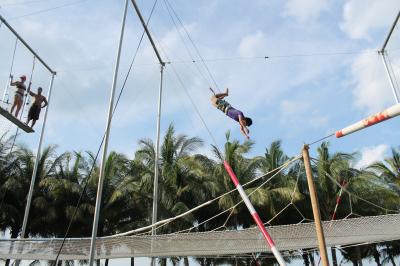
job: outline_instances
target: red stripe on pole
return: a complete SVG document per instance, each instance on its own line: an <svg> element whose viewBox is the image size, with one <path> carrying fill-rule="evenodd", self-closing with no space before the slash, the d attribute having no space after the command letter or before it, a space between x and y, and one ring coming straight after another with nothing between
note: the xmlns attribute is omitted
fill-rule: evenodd
<svg viewBox="0 0 400 266"><path fill-rule="evenodd" d="M337 138L340 138L344 136L344 133L343 135L342 130L340 130L335 133L335 134Z"/></svg>
<svg viewBox="0 0 400 266"><path fill-rule="evenodd" d="M259 228L268 244L271 248L276 246L273 240L265 228L265 227L260 218L258 214L256 213L255 212L252 216Z"/></svg>
<svg viewBox="0 0 400 266"><path fill-rule="evenodd" d="M382 122L389 119L397 116L400 115L400 104L396 104L388 108L382 112L378 113L360 121L353 124L336 132L336 137L339 138L371 126Z"/></svg>
<svg viewBox="0 0 400 266"><path fill-rule="evenodd" d="M383 113L380 113L376 115L371 117L364 122L366 126L370 126L386 120L390 118L389 116Z"/></svg>
<svg viewBox="0 0 400 266"><path fill-rule="evenodd" d="M285 266L286 264L282 256L279 251L276 247L274 242L264 226L259 216L255 210L248 197L241 186L238 179L227 161L224 161L224 165L226 170L230 176L238 191L242 199L245 203L249 211L256 223L264 238L269 246L271 250L278 262L280 266Z"/></svg>
<svg viewBox="0 0 400 266"><path fill-rule="evenodd" d="M275 247L275 244L273 240L265 228L258 214L255 212L256 213L251 213L252 216L258 226L266 241L269 245L271 247ZM236 187L240 185L238 179L227 161L224 161L224 165L227 171ZM244 201L246 200L244 199L243 199Z"/></svg>
<svg viewBox="0 0 400 266"><path fill-rule="evenodd" d="M230 176L236 188L239 184L240 184L238 179L233 171L231 167L227 161L224 161L224 166L226 170Z"/></svg>

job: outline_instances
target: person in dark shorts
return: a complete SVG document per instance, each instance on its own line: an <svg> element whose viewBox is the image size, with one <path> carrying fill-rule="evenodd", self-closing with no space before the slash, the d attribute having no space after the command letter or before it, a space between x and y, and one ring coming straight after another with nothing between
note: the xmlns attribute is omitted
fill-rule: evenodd
<svg viewBox="0 0 400 266"><path fill-rule="evenodd" d="M249 134L250 133L248 127L252 125L252 119L248 117L245 117L243 113L239 110L238 110L231 106L232 105L223 99L228 96L229 92L228 87L224 93L215 94L212 88L210 88L213 94L212 98L211 96L211 101L212 105L223 112L229 117L239 123L240 127L240 130L244 136L248 139L250 139Z"/></svg>
<svg viewBox="0 0 400 266"><path fill-rule="evenodd" d="M29 123L32 119L32 123L31 128L33 128L33 127L38 119L39 119L41 109L46 107L48 104L46 97L45 98L42 94L42 89L43 88L39 87L37 93L38 94L36 94L31 91L29 91L29 95L33 97L34 99L34 101L30 108L26 124L30 124ZM43 104L44 102L44 106Z"/></svg>

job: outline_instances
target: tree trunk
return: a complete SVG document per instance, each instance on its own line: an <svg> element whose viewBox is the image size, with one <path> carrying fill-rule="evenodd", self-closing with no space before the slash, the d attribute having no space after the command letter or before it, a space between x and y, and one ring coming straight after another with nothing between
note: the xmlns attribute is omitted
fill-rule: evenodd
<svg viewBox="0 0 400 266"><path fill-rule="evenodd" d="M332 265L334 266L338 266L337 261L337 257L336 250L333 246L331 249L332 259Z"/></svg>
<svg viewBox="0 0 400 266"><path fill-rule="evenodd" d="M363 266L362 259L361 251L361 247L359 245L357 248L357 253L358 261L359 265L358 263L359 266Z"/></svg>
<svg viewBox="0 0 400 266"><path fill-rule="evenodd" d="M311 266L315 266L315 262L313 253L309 253L310 260Z"/></svg>
<svg viewBox="0 0 400 266"><path fill-rule="evenodd" d="M184 257L184 266L189 266L189 262L188 257Z"/></svg>
<svg viewBox="0 0 400 266"><path fill-rule="evenodd" d="M304 261L304 265L306 266L310 266L310 264L308 254L303 253L302 256Z"/></svg>
<svg viewBox="0 0 400 266"><path fill-rule="evenodd" d="M11 239L16 239L18 236L19 230L21 229L17 228L13 227L15 228L12 228L10 234L11 232ZM5 266L10 266L10 259L7 259L5 263ZM11 244L10 247L10 253L12 252L13 248L13 244Z"/></svg>
<svg viewBox="0 0 400 266"><path fill-rule="evenodd" d="M131 259L131 266L134 266L135 265L134 258L135 257L131 257L130 261Z"/></svg>
<svg viewBox="0 0 400 266"><path fill-rule="evenodd" d="M246 264L247 266L251 266L251 262L253 261L249 258L246 259Z"/></svg>
<svg viewBox="0 0 400 266"><path fill-rule="evenodd" d="M389 255L389 258L393 266L396 266L394 259L392 255Z"/></svg>
<svg viewBox="0 0 400 266"><path fill-rule="evenodd" d="M377 249L376 244L374 250L373 255L374 259L377 265L377 266L381 266L380 257L379 251Z"/></svg>

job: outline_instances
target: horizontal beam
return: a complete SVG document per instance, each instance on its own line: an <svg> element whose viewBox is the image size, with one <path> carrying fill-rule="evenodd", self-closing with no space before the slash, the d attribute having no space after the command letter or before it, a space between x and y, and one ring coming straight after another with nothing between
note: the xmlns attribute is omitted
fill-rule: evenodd
<svg viewBox="0 0 400 266"><path fill-rule="evenodd" d="M382 53L383 53L391 36L398 21L400 17L400 9L395 20L388 34L380 51Z"/></svg>
<svg viewBox="0 0 400 266"><path fill-rule="evenodd" d="M366 128L384 121L397 116L400 115L400 104L396 104L396 105L390 107L382 112L378 113L358 122L351 125L336 132L335 134L337 138L341 138L342 137L360 130Z"/></svg>
<svg viewBox="0 0 400 266"><path fill-rule="evenodd" d="M135 0L131 0L132 3L139 18L141 22L147 36L152 46L157 58L159 62L162 66L165 66L165 62L162 59L157 48L153 39L149 31L146 23Z"/></svg>
<svg viewBox="0 0 400 266"><path fill-rule="evenodd" d="M24 46L38 59L48 71L52 74L56 75L56 72L49 67L44 61L28 44L14 29L0 14L0 19L4 25L6 25L9 30L13 33Z"/></svg>

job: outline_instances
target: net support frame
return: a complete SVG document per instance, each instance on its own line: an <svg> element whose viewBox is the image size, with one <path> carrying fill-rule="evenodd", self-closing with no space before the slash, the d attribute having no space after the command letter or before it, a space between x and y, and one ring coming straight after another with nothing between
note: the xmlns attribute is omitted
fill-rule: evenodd
<svg viewBox="0 0 400 266"><path fill-rule="evenodd" d="M398 102L399 104L399 97L395 86L394 83L393 79L392 74L389 70L387 62L387 55L386 51L380 51L379 54L381 55L382 61L384 65L386 73L388 77L389 81L392 91L394 98L397 104Z"/></svg>
<svg viewBox="0 0 400 266"><path fill-rule="evenodd" d="M399 97L397 93L396 88L394 85L392 74L389 70L387 63L387 55L386 50L385 50L387 45L398 22L400 18L400 11L399 11L385 39L381 49L380 48L379 53L382 57L382 61L384 65L392 90L392 92L396 101L396 103L399 103Z"/></svg>
<svg viewBox="0 0 400 266"><path fill-rule="evenodd" d="M274 256L278 262L280 266L286 266L286 263L281 254L277 248L272 238L266 229L257 212L254 208L243 188L240 183L236 175L228 162L225 159L224 164L224 166L231 179L238 191L241 197L249 211L252 217L256 223L258 228L262 234L265 240L269 246Z"/></svg>
<svg viewBox="0 0 400 266"><path fill-rule="evenodd" d="M310 197L315 224L316 231L318 242L319 251L320 253L323 266L329 266L329 262L327 253L326 242L324 232L322 225L317 193L315 187L313 175L311 166L310 161L309 150L309 146L304 145L302 152L303 152L304 168L305 167Z"/></svg>

